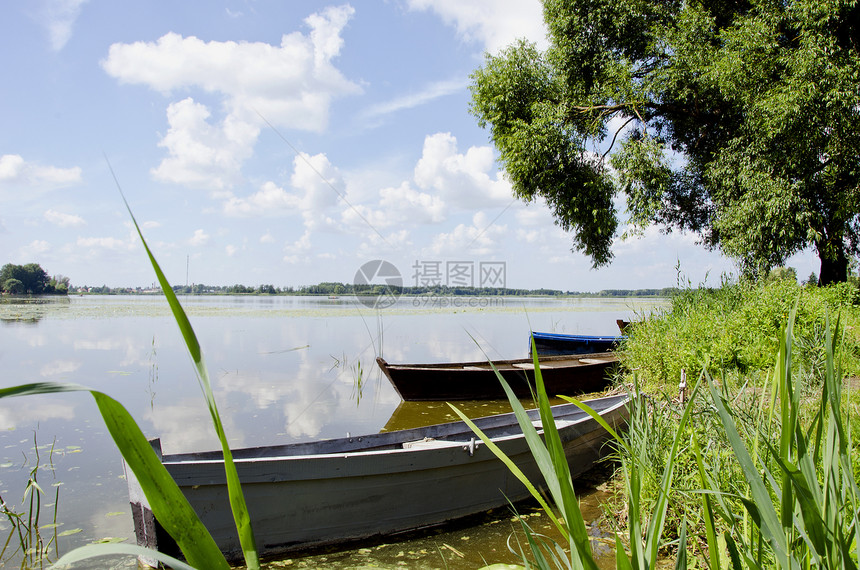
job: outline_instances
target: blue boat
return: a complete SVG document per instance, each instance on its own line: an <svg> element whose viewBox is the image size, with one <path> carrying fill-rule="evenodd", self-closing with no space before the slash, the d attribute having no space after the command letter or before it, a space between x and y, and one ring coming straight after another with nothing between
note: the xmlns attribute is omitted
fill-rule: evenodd
<svg viewBox="0 0 860 570"><path fill-rule="evenodd" d="M601 336L531 332L534 338L537 354L542 356L559 355L588 354L613 351L627 336ZM531 354L531 337L529 343L529 354Z"/></svg>

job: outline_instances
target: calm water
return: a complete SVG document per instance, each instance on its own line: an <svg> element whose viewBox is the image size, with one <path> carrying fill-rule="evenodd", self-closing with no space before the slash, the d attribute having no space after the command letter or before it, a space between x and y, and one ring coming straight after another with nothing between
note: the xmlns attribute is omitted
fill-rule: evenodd
<svg viewBox="0 0 860 570"><path fill-rule="evenodd" d="M374 364L379 352L390 362L444 362L492 358L526 357L529 331L617 335L616 318L630 319L660 304L660 300L516 298L450 299L442 305L422 298L400 298L395 305L379 311L370 310L351 298L287 297L189 297L181 298L201 343L227 433L233 447L305 441L381 431L395 415L401 400ZM102 391L123 403L147 435L160 436L165 453L219 448L194 373L177 328L162 297L92 296L45 304L0 304L0 365L3 387L34 382L73 382ZM134 540L121 459L88 393L68 393L0 400L0 496L14 511L27 512L21 501L32 470L38 465L37 479L44 493L41 525L52 521L56 492L58 527L42 530L48 537L57 532L60 552L98 540ZM425 549L418 542L391 546L392 565L407 561L410 554ZM452 545L448 568L456 567L463 551L480 550L472 537L467 549ZM469 407L471 415L484 415L488 410L484 404ZM0 541L9 534L9 521L0 520ZM429 410L407 410L413 415L434 417ZM357 553L374 560L374 549ZM337 566L334 559L312 563ZM460 567L476 567L471 560Z"/></svg>

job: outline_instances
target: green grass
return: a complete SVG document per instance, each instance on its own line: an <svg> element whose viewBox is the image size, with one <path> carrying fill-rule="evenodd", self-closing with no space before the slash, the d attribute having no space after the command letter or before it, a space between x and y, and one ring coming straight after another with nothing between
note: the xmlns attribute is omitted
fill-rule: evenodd
<svg viewBox="0 0 860 570"><path fill-rule="evenodd" d="M852 301L835 300L833 291L812 291L789 307L771 350L771 366L745 374L713 376L709 357L703 358L699 380L685 403L667 397L641 398L634 376L635 401L626 433L615 435L623 482L622 500L627 504L626 528L616 527L616 568L654 569L659 559L675 560L675 568L744 569L857 568L860 557L857 534L860 523L860 491L857 484L858 465L852 418L857 416L856 395L842 393L846 374L840 363L853 363L853 342L838 322L831 326L829 315L831 302L852 312ZM550 499L543 507L563 522L562 531L574 536L582 526L572 483L560 461L564 456L553 435L552 423L543 422L548 427L546 441L529 438L533 454L539 459ZM570 540L568 544L549 544L545 538L529 537L530 551L522 554L524 568L593 568L590 548L581 540ZM798 315L814 315L821 309L824 317L815 342L805 344L798 359ZM703 301L699 310L706 315L739 291L689 293ZM691 312L670 317L682 322L697 321L689 296L678 306ZM539 405L549 410L542 383L538 380ZM669 330L655 319L642 330ZM540 500L540 486L532 481L533 494ZM820 360L812 363L807 353L813 349ZM812 309L802 303L815 295ZM749 328L764 327L761 318ZM777 290L793 290L781 284ZM521 422L524 431L534 429ZM759 339L766 346L771 338Z"/></svg>
<svg viewBox="0 0 860 570"><path fill-rule="evenodd" d="M713 376L724 376L735 385L743 384L757 372L772 367L774 353L778 350L781 329L786 325L789 314L797 301L793 338L795 342L794 362L802 371L812 373L820 380L824 359L824 339L826 314L840 314L846 333L837 356L845 373L860 374L860 311L857 287L847 283L825 288L802 287L790 280L777 280L758 284L749 282L725 283L718 289L685 289L672 298L670 307L657 313L643 315L632 329L623 348L625 364L636 370L644 390L655 393L677 385L683 369L692 377L704 368Z"/></svg>

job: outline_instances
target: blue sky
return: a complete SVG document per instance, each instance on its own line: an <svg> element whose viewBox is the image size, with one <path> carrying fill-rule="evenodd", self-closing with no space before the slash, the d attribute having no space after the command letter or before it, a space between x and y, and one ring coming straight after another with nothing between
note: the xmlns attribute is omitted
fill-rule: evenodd
<svg viewBox="0 0 860 570"><path fill-rule="evenodd" d="M535 0L364 0L331 4L297 0L160 1L38 0L6 4L0 26L3 78L0 95L0 263L39 263L51 274L66 274L75 285L146 286L154 279L108 167L112 166L147 240L172 283L297 286L325 281L351 282L367 260L386 259L401 272L404 284L414 284L418 268L472 265L477 278L480 263L504 264L506 286L587 291L675 286L678 266L690 282L718 284L721 274L737 272L732 262L695 244L695 236L649 229L643 236L614 243L615 260L609 267L594 271L588 258L570 251L571 238L555 226L545 205L514 200L486 132L469 113L469 75L482 63L484 52L495 53L521 36L546 46L540 3ZM819 267L812 253L806 252L789 260L803 279Z"/></svg>

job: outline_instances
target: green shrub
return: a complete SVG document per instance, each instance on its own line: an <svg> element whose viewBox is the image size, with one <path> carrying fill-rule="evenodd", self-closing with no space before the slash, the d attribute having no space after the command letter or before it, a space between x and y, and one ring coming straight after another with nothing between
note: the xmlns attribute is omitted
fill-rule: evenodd
<svg viewBox="0 0 860 570"><path fill-rule="evenodd" d="M779 332L786 324L790 310L799 298L795 327L796 349L795 361L803 370L812 371L822 364L822 344L825 314L839 314L846 326L839 359L844 369L851 374L860 370L860 332L856 328L860 323L860 294L854 285L845 283L822 288L800 286L793 280L780 279L760 283L742 282L724 285L717 289L700 288L683 290L673 298L668 309L646 316L633 327L623 351L625 362L630 369L637 370L640 381L647 390L673 390L679 381L682 369L693 375L704 366L712 375L724 372L746 374L771 367L773 353L778 347Z"/></svg>

